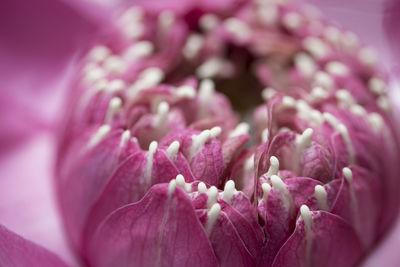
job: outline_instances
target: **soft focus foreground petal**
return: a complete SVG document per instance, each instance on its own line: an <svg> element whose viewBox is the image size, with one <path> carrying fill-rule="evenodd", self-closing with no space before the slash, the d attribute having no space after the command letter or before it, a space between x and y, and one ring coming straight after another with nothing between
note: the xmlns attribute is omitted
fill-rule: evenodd
<svg viewBox="0 0 400 267"><path fill-rule="evenodd" d="M13 266L17 267L32 266L55 267L66 267L67 265L60 259L55 255L49 251L19 236L5 228L4 226L0 225L0 266Z"/></svg>
<svg viewBox="0 0 400 267"><path fill-rule="evenodd" d="M12 1L6 0L1 2L0 31L2 38L0 45L0 55L2 59L0 65L0 97L4 100L19 103L16 108L21 106L30 107L21 110L34 118L53 119L56 113L50 112L50 108L57 108L56 104L47 98L59 94L60 89L58 83L66 69L68 63L77 51L86 47L94 36L97 28L96 22L81 16L74 9L59 1L40 0L36 1Z"/></svg>
<svg viewBox="0 0 400 267"><path fill-rule="evenodd" d="M362 254L361 244L356 234L352 228L339 217L323 211L308 213L304 218L298 220L295 231L292 235L280 250L273 263L273 267L286 266L291 266L295 267L306 266L321 266L332 267L337 266L350 267L355 265Z"/></svg>
<svg viewBox="0 0 400 267"><path fill-rule="evenodd" d="M85 17L62 1L40 0L34 1L6 0L0 2L0 33L1 37L0 48L0 100L1 108L0 123L2 127L0 139L0 222L13 231L55 252L70 264L74 261L65 243L53 194L52 181L55 141L54 135L55 123L60 115L59 111L71 72L74 58L79 49L84 49L92 40L98 28L97 22Z"/></svg>
<svg viewBox="0 0 400 267"><path fill-rule="evenodd" d="M196 216L190 199L183 190L170 184L162 184L154 186L142 200L136 203L125 206L117 210L108 216L99 227L89 244L87 257L92 266L132 266L133 262L136 266L217 266L216 258L204 230Z"/></svg>

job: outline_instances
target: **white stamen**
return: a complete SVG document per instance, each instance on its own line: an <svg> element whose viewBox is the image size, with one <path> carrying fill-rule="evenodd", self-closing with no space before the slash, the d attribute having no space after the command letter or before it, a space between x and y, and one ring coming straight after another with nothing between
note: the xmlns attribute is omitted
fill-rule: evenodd
<svg viewBox="0 0 400 267"><path fill-rule="evenodd" d="M216 76L220 73L224 64L222 59L217 57L213 57L208 59L199 66L196 70L196 75L200 78L208 78Z"/></svg>
<svg viewBox="0 0 400 267"><path fill-rule="evenodd" d="M123 58L131 62L144 57L148 56L152 53L154 49L154 45L151 42L147 41L141 41L134 44L125 50L123 54Z"/></svg>
<svg viewBox="0 0 400 267"><path fill-rule="evenodd" d="M267 128L263 130L261 134L261 138L263 143L267 142L269 137L269 132L268 128Z"/></svg>
<svg viewBox="0 0 400 267"><path fill-rule="evenodd" d="M353 97L350 93L349 91L342 89L337 91L336 90L335 96L336 94L336 97L342 105L347 106L347 107L351 106L355 104L355 101Z"/></svg>
<svg viewBox="0 0 400 267"><path fill-rule="evenodd" d="M201 17L199 23L200 27L205 31L210 31L214 29L219 23L219 19L216 15L210 14L206 14Z"/></svg>
<svg viewBox="0 0 400 267"><path fill-rule="evenodd" d="M346 180L350 183L352 182L353 178L353 174L350 168L346 167L345 166L342 170L343 175Z"/></svg>
<svg viewBox="0 0 400 267"><path fill-rule="evenodd" d="M349 133L347 128L344 124L340 123L337 127L337 130L341 135L346 144L348 152L349 152L349 159L350 163L353 163L354 161L354 148L353 148Z"/></svg>
<svg viewBox="0 0 400 267"><path fill-rule="evenodd" d="M111 129L112 128L108 125L102 125L97 131L91 138L88 143L88 147L90 147L90 148L95 146L99 143L110 133Z"/></svg>
<svg viewBox="0 0 400 267"><path fill-rule="evenodd" d="M390 109L390 104L388 98L386 96L382 95L383 96L378 97L377 101L376 101L379 108L380 108L385 111L389 111Z"/></svg>
<svg viewBox="0 0 400 267"><path fill-rule="evenodd" d="M144 89L146 89L154 86L160 83L164 78L164 72L160 69L156 67L151 67L142 71L139 76L136 82L129 88L130 94L130 98L131 98L135 97L138 92Z"/></svg>
<svg viewBox="0 0 400 267"><path fill-rule="evenodd" d="M234 137L246 134L248 134L250 127L248 123L243 122L239 124L238 124L234 130L230 132L229 137Z"/></svg>
<svg viewBox="0 0 400 267"><path fill-rule="evenodd" d="M244 172L247 173L252 172L254 169L254 154L252 154L246 161L244 165Z"/></svg>
<svg viewBox="0 0 400 267"><path fill-rule="evenodd" d="M271 156L270 159L270 166L267 172L267 176L278 175L279 169L279 161L277 157L273 156Z"/></svg>
<svg viewBox="0 0 400 267"><path fill-rule="evenodd" d="M153 86L159 83L163 80L165 75L164 73L160 68L156 67L150 67L142 71L139 77L140 80L146 81L146 85L149 86Z"/></svg>
<svg viewBox="0 0 400 267"><path fill-rule="evenodd" d="M279 12L278 7L272 4L264 4L257 9L257 14L259 19L261 23L267 26L271 26L276 24L278 22L279 16Z"/></svg>
<svg viewBox="0 0 400 267"><path fill-rule="evenodd" d="M105 119L106 123L109 123L113 118L116 113L121 109L122 105L122 100L118 97L114 97L110 100L108 109L106 115Z"/></svg>
<svg viewBox="0 0 400 267"><path fill-rule="evenodd" d="M168 123L168 116L169 110L170 108L168 103L163 101L159 104L157 109L157 113L155 117L154 123L155 127L160 128L164 128Z"/></svg>
<svg viewBox="0 0 400 267"><path fill-rule="evenodd" d="M329 89L333 88L334 84L334 80L333 79L330 75L325 72L321 71L318 71L315 75L315 83L320 86L325 87L323 88Z"/></svg>
<svg viewBox="0 0 400 267"><path fill-rule="evenodd" d="M128 25L124 26L123 27L123 32L128 39L133 40L137 39L142 36L145 30L145 26L139 21L136 20L129 23Z"/></svg>
<svg viewBox="0 0 400 267"><path fill-rule="evenodd" d="M227 181L224 187L223 196L224 201L226 201L229 205L231 202L231 200L233 196L236 191L235 186L235 184L233 180L228 180L230 181Z"/></svg>
<svg viewBox="0 0 400 267"><path fill-rule="evenodd" d="M192 143L189 150L190 152L189 161L201 150L206 142L208 142L211 137L212 137L211 134L210 130L204 130L198 135L193 135L192 138Z"/></svg>
<svg viewBox="0 0 400 267"><path fill-rule="evenodd" d="M309 128L307 128L302 134L297 136L296 141L297 147L299 152L305 151L304 150L305 148L311 145L312 141L313 129Z"/></svg>
<svg viewBox="0 0 400 267"><path fill-rule="evenodd" d="M207 191L207 198L208 196L207 203L207 207L210 208L212 206L217 202L218 190L215 186L211 186Z"/></svg>
<svg viewBox="0 0 400 267"><path fill-rule="evenodd" d="M176 160L175 159L179 151L180 145L179 141L175 141L173 142L168 146L167 151L168 158L172 160Z"/></svg>
<svg viewBox="0 0 400 267"><path fill-rule="evenodd" d="M208 218L207 217L206 228L207 235L210 235L213 227L215 223L219 218L221 213L221 206L217 203L215 203L211 208L207 214Z"/></svg>
<svg viewBox="0 0 400 267"><path fill-rule="evenodd" d="M247 24L240 20L232 17L225 20L223 24L227 31L234 35L238 40L244 41L251 37L251 30L248 26Z"/></svg>
<svg viewBox="0 0 400 267"><path fill-rule="evenodd" d="M367 115L367 113L365 109L360 105L356 104L350 107L350 111L354 114L359 116L363 116Z"/></svg>
<svg viewBox="0 0 400 267"><path fill-rule="evenodd" d="M386 90L386 86L385 82L381 79L376 77L374 77L370 79L368 83L368 86L371 91L372 92L378 95L384 94Z"/></svg>
<svg viewBox="0 0 400 267"><path fill-rule="evenodd" d="M133 21L137 21L142 20L144 16L144 12L142 8L138 6L132 6L125 11L121 17L120 20L125 24L131 23Z"/></svg>
<svg viewBox="0 0 400 267"><path fill-rule="evenodd" d="M100 80L106 76L105 70L99 67L94 67L86 73L84 77L84 81L88 83L93 83Z"/></svg>
<svg viewBox="0 0 400 267"><path fill-rule="evenodd" d="M206 193L207 191L207 187L206 187L205 183L201 182L198 184L198 192L201 193Z"/></svg>
<svg viewBox="0 0 400 267"><path fill-rule="evenodd" d="M349 153L349 160L352 164L354 161L354 150L347 127L343 124L338 121L332 114L328 113L324 113L323 116L326 122L330 124L342 137L346 145L347 149Z"/></svg>
<svg viewBox="0 0 400 267"><path fill-rule="evenodd" d="M201 81L199 88L199 96L202 101L209 101L212 97L215 91L215 85L213 81L209 79L205 79Z"/></svg>
<svg viewBox="0 0 400 267"><path fill-rule="evenodd" d="M328 63L325 68L326 68L327 72L333 75L340 76L344 76L349 75L350 71L348 67L342 63L338 61L332 61Z"/></svg>
<svg viewBox="0 0 400 267"><path fill-rule="evenodd" d="M182 188L182 189L186 189L185 188L186 183L183 175L182 174L178 174L175 179L176 181L176 185Z"/></svg>
<svg viewBox="0 0 400 267"><path fill-rule="evenodd" d="M312 76L318 68L317 69L317 65L314 59L305 53L298 53L297 55L296 53L294 60L296 68L306 77L308 78Z"/></svg>
<svg viewBox="0 0 400 267"><path fill-rule="evenodd" d="M198 115L199 119L203 118L207 116L209 112L209 106L215 92L215 85L213 81L209 79L205 79L203 80L202 80L199 86L199 91L198 95L199 99L199 108Z"/></svg>
<svg viewBox="0 0 400 267"><path fill-rule="evenodd" d="M326 39L330 42L334 44L338 44L340 40L341 36L341 31L335 27L330 26L326 28L324 32L324 38Z"/></svg>
<svg viewBox="0 0 400 267"><path fill-rule="evenodd" d="M267 183L263 183L261 187L262 187L263 195L263 200L266 201L267 201L268 197L269 194L271 190L271 186Z"/></svg>
<svg viewBox="0 0 400 267"><path fill-rule="evenodd" d="M188 38L184 47L182 51L183 55L188 59L192 59L196 57L200 51L202 47L204 42L204 38L199 34L191 34Z"/></svg>
<svg viewBox="0 0 400 267"><path fill-rule="evenodd" d="M172 179L169 183L168 190L168 194L171 195L175 192L176 186L177 184L175 179Z"/></svg>
<svg viewBox="0 0 400 267"><path fill-rule="evenodd" d="M377 54L376 53L373 49L368 47L364 47L359 51L358 56L359 60L364 64L368 66L372 66L376 64L378 60Z"/></svg>
<svg viewBox="0 0 400 267"><path fill-rule="evenodd" d="M336 129L337 124L339 123L338 121L332 114L325 112L324 114L323 112L323 117L325 121L329 123L332 127Z"/></svg>
<svg viewBox="0 0 400 267"><path fill-rule="evenodd" d="M126 67L126 65L124 61L123 61L121 57L114 55L110 55L112 56L107 57L104 62L104 68L109 72L115 74L122 74Z"/></svg>
<svg viewBox="0 0 400 267"><path fill-rule="evenodd" d="M320 185L316 185L315 188L314 192L314 196L317 201L317 203L320 209L327 211L329 210L329 208L327 202L327 193L324 187Z"/></svg>
<svg viewBox="0 0 400 267"><path fill-rule="evenodd" d="M131 134L130 130L125 130L122 135L120 143L120 147L124 147L128 142L131 136Z"/></svg>
<svg viewBox="0 0 400 267"><path fill-rule="evenodd" d="M166 10L161 12L158 19L159 19L159 24L162 29L165 30L171 27L173 24L175 20L175 16L173 12L169 10Z"/></svg>
<svg viewBox="0 0 400 267"><path fill-rule="evenodd" d="M89 52L88 56L89 60L99 63L103 61L110 55L111 51L105 46L99 45L100 46L96 46Z"/></svg>
<svg viewBox="0 0 400 267"><path fill-rule="evenodd" d="M325 99L329 96L326 90L325 90L321 87L314 87L311 92L311 96L313 99L313 100L317 101Z"/></svg>
<svg viewBox="0 0 400 267"><path fill-rule="evenodd" d="M216 138L217 137L220 135L222 131L221 127L217 126L214 127L210 129L210 134L212 138Z"/></svg>
<svg viewBox="0 0 400 267"><path fill-rule="evenodd" d="M358 48L359 44L359 39L356 34L350 31L346 31L348 32L345 32L343 37L340 39L342 40L344 45L350 50L354 50L354 49Z"/></svg>
<svg viewBox="0 0 400 267"><path fill-rule="evenodd" d="M316 37L306 37L303 41L303 45L305 49L309 51L315 58L319 59L323 58L327 56L329 52L329 47L320 39Z"/></svg>
<svg viewBox="0 0 400 267"><path fill-rule="evenodd" d="M302 205L300 208L301 219L303 220L305 225L306 231L309 231L311 229L312 219L312 214L310 210L307 205Z"/></svg>
<svg viewBox="0 0 400 267"><path fill-rule="evenodd" d="M278 190L282 193L286 193L287 192L287 188L286 185L280 177L276 175L272 175L271 178L271 182L272 186Z"/></svg>
<svg viewBox="0 0 400 267"><path fill-rule="evenodd" d="M147 182L150 183L152 177L152 171L154 158L154 154L155 154L158 147L158 145L157 141L152 141L149 146L149 147L147 155L146 174Z"/></svg>
<svg viewBox="0 0 400 267"><path fill-rule="evenodd" d="M371 125L372 128L376 131L381 131L384 125L384 121L381 115L377 113L373 112L368 115L368 120Z"/></svg>
<svg viewBox="0 0 400 267"><path fill-rule="evenodd" d="M105 89L109 92L112 93L116 93L122 91L125 87L126 86L124 81L120 79L114 79L107 84Z"/></svg>
<svg viewBox="0 0 400 267"><path fill-rule="evenodd" d="M177 87L175 92L176 96L181 97L179 98L184 98L191 99L195 98L196 94L196 90L192 86L186 85L182 85L184 86Z"/></svg>
<svg viewBox="0 0 400 267"><path fill-rule="evenodd" d="M309 121L311 125L312 124L320 125L322 124L324 119L321 113L317 110L310 107L305 101L300 99L301 100L297 100L297 104L296 106L299 117L303 118L305 120Z"/></svg>
<svg viewBox="0 0 400 267"><path fill-rule="evenodd" d="M295 107L296 105L296 100L293 98L289 96L284 96L282 99L282 105L285 107Z"/></svg>
<svg viewBox="0 0 400 267"><path fill-rule="evenodd" d="M285 14L283 17L283 22L282 20L283 25L287 27L290 30L294 30L298 28L302 25L302 18L299 14L294 12L292 12Z"/></svg>
<svg viewBox="0 0 400 267"><path fill-rule="evenodd" d="M280 127L278 130L278 133L284 132L288 132L292 130L291 129L287 127L283 126L284 127Z"/></svg>
<svg viewBox="0 0 400 267"><path fill-rule="evenodd" d="M95 92L104 91L102 90L107 90L108 84L109 84L106 79L101 79L97 81L93 84L93 87L92 87Z"/></svg>
<svg viewBox="0 0 400 267"><path fill-rule="evenodd" d="M274 89L270 88L265 88L262 92L262 97L264 101L268 101L270 98L276 94L276 91Z"/></svg>

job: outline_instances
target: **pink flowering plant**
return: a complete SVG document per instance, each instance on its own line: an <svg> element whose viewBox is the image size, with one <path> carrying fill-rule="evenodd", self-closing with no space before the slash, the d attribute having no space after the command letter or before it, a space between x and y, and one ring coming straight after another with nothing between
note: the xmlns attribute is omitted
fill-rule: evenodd
<svg viewBox="0 0 400 267"><path fill-rule="evenodd" d="M395 111L387 95L389 77L382 67L375 51L361 42L354 33L330 22L315 8L306 4L275 0L187 1L140 1L121 6L102 30L102 35L90 42L90 47L74 63L61 121L56 128L57 142L54 182L56 197L69 246L82 266L351 266L358 266L385 236L398 215L399 201L400 146ZM1 227L0 232L0 266L67 266L57 256Z"/></svg>

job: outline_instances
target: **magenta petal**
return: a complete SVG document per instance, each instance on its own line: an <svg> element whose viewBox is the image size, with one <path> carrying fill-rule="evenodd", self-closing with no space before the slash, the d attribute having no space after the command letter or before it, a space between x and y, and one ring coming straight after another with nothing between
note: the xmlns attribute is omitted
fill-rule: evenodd
<svg viewBox="0 0 400 267"><path fill-rule="evenodd" d="M121 131L116 131L93 148L84 147L84 144L77 142L78 150L72 150L64 163L64 167L56 181L60 200L61 208L65 221L66 229L70 234L74 245L78 245L83 227L90 208L121 161L131 153L131 149L136 149L135 147L131 147L129 142L125 147L121 148L120 145L122 135ZM82 151L82 149L87 149L87 151Z"/></svg>
<svg viewBox="0 0 400 267"><path fill-rule="evenodd" d="M347 181L343 179L342 183L334 182L328 184L328 188L331 186L332 188L337 187L336 191L337 193L335 202L331 212L341 217L349 223L352 224L355 230L358 234L365 247L369 247L376 239L378 225L379 221L378 221L381 203L381 194L378 182L375 177L371 175L369 171L359 167L352 167L353 178L351 184ZM328 189L329 191L333 189Z"/></svg>
<svg viewBox="0 0 400 267"><path fill-rule="evenodd" d="M211 232L209 238L218 260L219 266L227 267L230 266L232 267L237 266L254 266L255 259L246 246L244 242L241 238L229 216L222 211L220 218L214 224Z"/></svg>
<svg viewBox="0 0 400 267"><path fill-rule="evenodd" d="M253 216L249 217L245 216L248 214L241 214L236 207L235 209L229 205L222 205L222 211L227 217L235 228L240 238L251 255L255 258L259 255L259 248L262 247L264 240L264 235L261 227L256 223L258 222L251 220L254 218ZM250 205L252 204L248 201L247 201Z"/></svg>
<svg viewBox="0 0 400 267"><path fill-rule="evenodd" d="M222 144L223 162L223 169L226 170L226 169L232 162L232 161L236 155L236 153L243 145L249 141L250 137L244 134L239 136L229 138Z"/></svg>
<svg viewBox="0 0 400 267"><path fill-rule="evenodd" d="M67 265L57 256L51 252L42 247L31 242L19 236L5 228L4 226L0 225L0 266L13 266L17 267L32 266L55 267L66 267Z"/></svg>
<svg viewBox="0 0 400 267"><path fill-rule="evenodd" d="M192 173L196 180L203 181L210 185L218 186L220 177L221 177L223 170L223 155L221 142L217 138L212 138L197 149L197 151L193 151L192 146L194 138L202 133L191 130L185 130L183 131L178 131L163 138L160 142L161 145L168 145L177 140L181 145L180 149L188 160Z"/></svg>
<svg viewBox="0 0 400 267"><path fill-rule="evenodd" d="M335 267L339 266L344 267L350 267L355 265L362 254L362 249L360 241L352 228L339 217L323 211L313 212L310 219L311 223L309 230L302 219L298 221L294 232L278 253L272 266L275 267L288 266L297 267L314 266Z"/></svg>
<svg viewBox="0 0 400 267"><path fill-rule="evenodd" d="M151 173L146 173L146 168L147 160L145 152L140 151L127 158L118 168L114 173L95 203L94 203L87 222L85 235L90 236L102 220L111 212L123 206L140 200L146 193L151 186L158 183L165 183L175 178L178 174L182 174L187 182L191 182L193 178L191 174L187 163L183 156L179 153L175 161L180 164L174 164L167 156L164 150L158 149L153 156L153 163Z"/></svg>
<svg viewBox="0 0 400 267"><path fill-rule="evenodd" d="M206 234L195 213L189 197L179 188L170 191L167 184L161 184L153 187L140 202L125 206L117 210L107 217L99 227L90 243L87 256L92 266L144 266L218 266Z"/></svg>

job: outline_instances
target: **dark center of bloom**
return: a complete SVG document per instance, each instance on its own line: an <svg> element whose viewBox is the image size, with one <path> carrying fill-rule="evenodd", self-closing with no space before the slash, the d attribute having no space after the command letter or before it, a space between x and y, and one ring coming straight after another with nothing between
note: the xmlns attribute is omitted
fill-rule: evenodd
<svg viewBox="0 0 400 267"><path fill-rule="evenodd" d="M175 240L188 238L185 233L193 231L212 265L291 266L314 266L327 262L350 267L379 239L390 223L397 209L396 196L393 190L399 168L395 162L399 152L391 122L390 107L385 91L385 75L379 70L375 56L371 49L360 44L353 33L334 27L308 6L300 7L281 1L244 1L228 10L190 4L176 11L135 6L126 10L117 18L115 31L86 55L74 90L66 128L60 144L58 186L67 229L74 245L93 265L117 265L122 262L151 261L158 265L161 255L183 261L188 257L174 258L176 254L190 255L191 250ZM172 229L143 236L143 224L138 214ZM153 246L145 251L123 239L127 229L134 240ZM178 229L182 211L187 212L188 228ZM114 254L113 239L124 243ZM168 246L175 247L178 252L168 252Z"/></svg>

